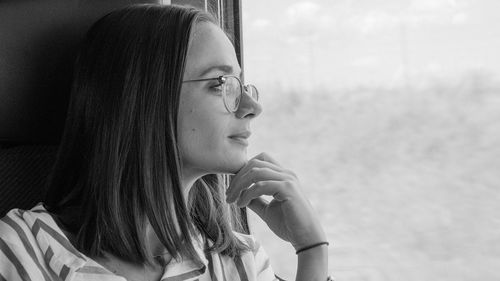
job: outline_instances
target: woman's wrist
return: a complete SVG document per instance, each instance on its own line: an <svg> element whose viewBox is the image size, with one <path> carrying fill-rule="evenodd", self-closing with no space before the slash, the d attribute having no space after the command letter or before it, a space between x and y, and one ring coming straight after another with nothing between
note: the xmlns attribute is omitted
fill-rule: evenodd
<svg viewBox="0 0 500 281"><path fill-rule="evenodd" d="M297 255L302 252L313 248L325 245L325 246L329 246L329 242L325 241L321 241L323 242L319 242L308 245L300 248L296 250L296 253Z"/></svg>
<svg viewBox="0 0 500 281"><path fill-rule="evenodd" d="M318 258L319 259L328 258L328 245L326 244L321 243L320 245L319 242L317 246L302 250L303 251L297 251L297 256L299 257L303 256L302 257L306 256Z"/></svg>
<svg viewBox="0 0 500 281"><path fill-rule="evenodd" d="M326 244L323 244L303 251L298 254L298 268L296 281L310 280L319 281L323 281L327 280L328 272L328 248Z"/></svg>

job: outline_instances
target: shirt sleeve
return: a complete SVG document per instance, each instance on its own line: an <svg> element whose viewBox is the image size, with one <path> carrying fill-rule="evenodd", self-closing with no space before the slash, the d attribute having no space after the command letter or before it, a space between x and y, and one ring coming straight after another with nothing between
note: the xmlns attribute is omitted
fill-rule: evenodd
<svg viewBox="0 0 500 281"><path fill-rule="evenodd" d="M9 280L7 281L30 280L49 280L49 275L43 265L43 257L37 251L37 246L32 244L30 240L31 231L24 223L20 217L17 208L9 212L6 216L0 219L0 281Z"/></svg>
<svg viewBox="0 0 500 281"><path fill-rule="evenodd" d="M6 241L0 236L0 281L8 280L11 281L31 280L26 269L19 258L15 253L21 249L15 245L13 245Z"/></svg>

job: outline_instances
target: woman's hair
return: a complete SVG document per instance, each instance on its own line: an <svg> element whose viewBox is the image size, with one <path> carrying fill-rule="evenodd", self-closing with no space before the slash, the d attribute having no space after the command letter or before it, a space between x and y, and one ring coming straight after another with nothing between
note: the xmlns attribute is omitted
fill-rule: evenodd
<svg viewBox="0 0 500 281"><path fill-rule="evenodd" d="M76 235L75 244L78 249L89 256L103 256L105 251L134 263L153 263L153 255L146 245L145 224L149 222L161 242L173 257L185 256L199 261L191 238L200 232L214 243L210 250L233 256L248 248L234 235L233 231L244 231L237 209L225 203L224 188L227 181L223 175L208 175L198 180L191 189L188 202L184 199L180 176L182 167L178 148L177 125L179 102L187 52L195 25L202 22L216 23L212 16L197 9L177 6L147 5L134 5L109 13L95 23L88 32L76 59L69 107L63 136L48 186L45 203L48 210L67 231ZM181 234L177 235L175 221L177 221Z"/></svg>

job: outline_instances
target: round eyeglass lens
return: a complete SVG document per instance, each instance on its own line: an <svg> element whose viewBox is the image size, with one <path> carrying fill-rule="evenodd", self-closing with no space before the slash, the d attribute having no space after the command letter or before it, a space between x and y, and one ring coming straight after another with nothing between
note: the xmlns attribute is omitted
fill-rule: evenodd
<svg viewBox="0 0 500 281"><path fill-rule="evenodd" d="M257 89L254 85L250 84L249 84L245 86L246 93L250 96L255 100L258 101L259 97L259 94Z"/></svg>
<svg viewBox="0 0 500 281"><path fill-rule="evenodd" d="M241 85L237 78L229 76L226 80L224 84L225 94L225 102L228 109L233 112L237 110L240 101L242 89L241 90Z"/></svg>

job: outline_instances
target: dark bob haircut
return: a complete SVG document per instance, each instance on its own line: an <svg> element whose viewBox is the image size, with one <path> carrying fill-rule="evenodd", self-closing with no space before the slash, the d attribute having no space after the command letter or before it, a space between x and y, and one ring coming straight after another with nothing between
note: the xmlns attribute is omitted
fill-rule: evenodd
<svg viewBox="0 0 500 281"><path fill-rule="evenodd" d="M184 256L200 261L191 239L199 232L214 243L210 250L233 256L249 249L235 235L233 231L244 232L236 207L225 204L224 189L227 179L224 175L207 175L195 183L186 202L183 196L180 177L182 167L177 144L177 119L182 81L190 39L196 24L203 22L217 24L213 17L206 13L193 8L165 5L133 5L109 13L94 24L87 33L76 60L69 108L64 131L56 162L49 181L45 202L48 211L52 213L62 228L75 236L74 243L79 250L92 257L102 257L107 252L133 263L153 263L153 256L145 241L145 226L148 221L161 242L175 259ZM177 222L182 235L177 235L175 222Z"/></svg>

